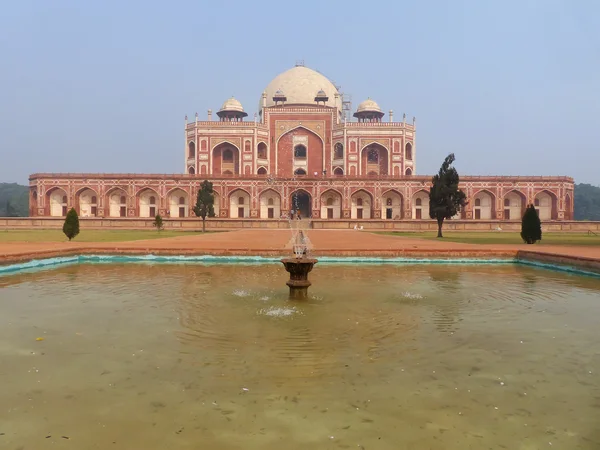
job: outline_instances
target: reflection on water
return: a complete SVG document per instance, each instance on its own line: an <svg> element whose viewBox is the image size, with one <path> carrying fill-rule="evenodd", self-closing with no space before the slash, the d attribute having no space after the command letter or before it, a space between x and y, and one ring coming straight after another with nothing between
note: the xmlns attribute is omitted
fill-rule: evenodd
<svg viewBox="0 0 600 450"><path fill-rule="evenodd" d="M287 301L286 273L278 265L231 266L118 264L70 266L51 271L2 277L0 287L0 448L155 449L480 449L600 448L600 380L600 335L596 328L600 310L600 280L518 266L320 266L311 275L310 300L296 303Z"/></svg>

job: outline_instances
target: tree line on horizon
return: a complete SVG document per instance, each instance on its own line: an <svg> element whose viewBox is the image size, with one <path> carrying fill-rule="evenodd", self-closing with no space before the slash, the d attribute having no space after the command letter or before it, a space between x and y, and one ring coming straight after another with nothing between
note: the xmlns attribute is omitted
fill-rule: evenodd
<svg viewBox="0 0 600 450"><path fill-rule="evenodd" d="M29 203L28 186L20 185L16 183L0 183L0 217L27 217L29 214ZM600 186L596 186L589 184L581 183L575 185L575 190L574 201L575 207L574 216L575 220L585 220L600 221Z"/></svg>

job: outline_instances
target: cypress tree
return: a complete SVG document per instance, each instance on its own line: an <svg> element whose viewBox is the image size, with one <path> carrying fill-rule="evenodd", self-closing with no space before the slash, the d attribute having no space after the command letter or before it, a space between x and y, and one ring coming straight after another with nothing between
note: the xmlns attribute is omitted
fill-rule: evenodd
<svg viewBox="0 0 600 450"><path fill-rule="evenodd" d="M63 227L63 232L69 240L69 242L73 238L79 234L80 230L78 214L74 208L71 208L67 214Z"/></svg>
<svg viewBox="0 0 600 450"><path fill-rule="evenodd" d="M201 189L198 191L196 204L193 209L196 216L202 218L202 231L205 232L205 223L206 217L215 217L214 208L214 195L213 184L207 180L204 180L201 185Z"/></svg>
<svg viewBox="0 0 600 450"><path fill-rule="evenodd" d="M429 195L429 214L432 219L436 219L438 226L438 238L442 238L442 227L444 219L449 219L457 214L466 204L466 196L464 192L458 188L459 182L459 176L457 171L452 165L455 159L454 154L450 154L445 159L437 175L432 178L432 184Z"/></svg>
<svg viewBox="0 0 600 450"><path fill-rule="evenodd" d="M161 218L160 214L157 214L153 223L153 226L159 231L161 231L164 227L164 225L162 217Z"/></svg>
<svg viewBox="0 0 600 450"><path fill-rule="evenodd" d="M533 244L537 241L542 239L541 221L536 210L534 204L529 204L522 218L522 223L521 236L524 242L528 244Z"/></svg>

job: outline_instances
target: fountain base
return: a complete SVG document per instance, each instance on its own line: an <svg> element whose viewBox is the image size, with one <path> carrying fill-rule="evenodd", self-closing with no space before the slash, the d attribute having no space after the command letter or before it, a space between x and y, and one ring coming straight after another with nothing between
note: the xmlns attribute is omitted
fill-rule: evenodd
<svg viewBox="0 0 600 450"><path fill-rule="evenodd" d="M290 299L303 299L307 298L307 291L311 283L308 279L308 274L313 268L314 264L316 264L318 260L311 258L302 257L298 258L285 258L281 260L287 272L290 272L290 278L286 283L290 289Z"/></svg>

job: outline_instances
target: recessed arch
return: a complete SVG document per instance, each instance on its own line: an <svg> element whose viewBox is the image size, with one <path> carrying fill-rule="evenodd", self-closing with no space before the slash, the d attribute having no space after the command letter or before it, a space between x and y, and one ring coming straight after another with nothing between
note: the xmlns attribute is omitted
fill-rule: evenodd
<svg viewBox="0 0 600 450"><path fill-rule="evenodd" d="M381 200L381 217L390 220L398 220L402 219L404 202L404 197L401 192L395 189L388 189L382 193Z"/></svg>
<svg viewBox="0 0 600 450"><path fill-rule="evenodd" d="M407 142L405 146L405 159L411 161L412 161L413 157L413 146L411 142Z"/></svg>
<svg viewBox="0 0 600 450"><path fill-rule="evenodd" d="M259 194L260 212L260 218L267 219L276 219L280 218L281 214L281 195L275 190L271 188L266 188Z"/></svg>
<svg viewBox="0 0 600 450"><path fill-rule="evenodd" d="M47 204L49 205L48 210L48 214L53 217L63 217L67 215L68 209L68 199L67 190L61 187L52 187L46 191Z"/></svg>
<svg viewBox="0 0 600 450"><path fill-rule="evenodd" d="M409 168L406 168L405 173L406 176L411 176L412 174L412 170L409 166Z"/></svg>
<svg viewBox="0 0 600 450"><path fill-rule="evenodd" d="M157 192L153 188L147 187L143 187L137 191L136 195L138 211L139 217L150 218L154 218L158 214L160 198Z"/></svg>
<svg viewBox="0 0 600 450"><path fill-rule="evenodd" d="M358 189L352 193L350 198L351 202L351 219L370 219L372 216L372 212L374 204L373 197L371 193L364 189Z"/></svg>
<svg viewBox="0 0 600 450"><path fill-rule="evenodd" d="M262 141L258 143L257 148L257 158L260 159L267 159L268 157L268 150L267 146L265 142Z"/></svg>
<svg viewBox="0 0 600 450"><path fill-rule="evenodd" d="M335 167L333 170L333 175L336 176L342 176L344 175L344 171L343 168L339 167Z"/></svg>
<svg viewBox="0 0 600 450"><path fill-rule="evenodd" d="M333 188L325 190L321 195L320 199L321 207L321 213L320 217L323 219L340 219L342 216L342 200L343 196L339 191Z"/></svg>
<svg viewBox="0 0 600 450"><path fill-rule="evenodd" d="M565 198L565 210L564 219L567 220L573 220L572 209L572 201L570 193L566 193Z"/></svg>
<svg viewBox="0 0 600 450"><path fill-rule="evenodd" d="M191 166L188 169L188 174L193 175L195 174L195 168Z"/></svg>
<svg viewBox="0 0 600 450"><path fill-rule="evenodd" d="M296 217L299 213L301 218L306 218L311 217L312 213L312 197L309 192L304 189L300 188L293 191L290 195L290 212L296 215Z"/></svg>
<svg viewBox="0 0 600 450"><path fill-rule="evenodd" d="M240 174L241 166L241 152L238 146L228 141L223 141L213 147L211 151L212 158L211 159L211 165L212 169L211 173L218 175Z"/></svg>
<svg viewBox="0 0 600 450"><path fill-rule="evenodd" d="M429 219L429 191L422 189L413 194L412 199L412 215L413 219L421 220L424 219Z"/></svg>
<svg viewBox="0 0 600 450"><path fill-rule="evenodd" d="M307 175L307 172L303 169L301 168L299 168L295 170L294 173L295 176L303 176Z"/></svg>
<svg viewBox="0 0 600 450"><path fill-rule="evenodd" d="M514 189L509 191L504 194L502 202L503 206L503 220L521 220L527 203L527 199L525 194L517 189Z"/></svg>
<svg viewBox="0 0 600 450"><path fill-rule="evenodd" d="M76 209L81 217L97 217L98 201L98 196L97 191L89 187L83 187L78 190L75 195L76 205Z"/></svg>
<svg viewBox="0 0 600 450"><path fill-rule="evenodd" d="M306 159L307 157L307 149L305 145L303 144L296 144L294 147L294 158L297 159Z"/></svg>
<svg viewBox="0 0 600 450"><path fill-rule="evenodd" d="M188 146L188 158L195 158L196 154L196 145L194 141L189 141Z"/></svg>
<svg viewBox="0 0 600 450"><path fill-rule="evenodd" d="M361 168L361 173L370 176L389 175L389 149L381 144L373 142L362 147L360 154Z"/></svg>
<svg viewBox="0 0 600 450"><path fill-rule="evenodd" d="M168 213L169 217L181 218L189 216L190 208L189 204L190 202L190 195L186 191L181 188L177 187L178 188L173 188L167 192L166 196L168 204Z"/></svg>
<svg viewBox="0 0 600 450"><path fill-rule="evenodd" d="M264 167L262 166L258 168L257 173L259 175L267 175L268 173L267 169Z"/></svg>
<svg viewBox="0 0 600 450"><path fill-rule="evenodd" d="M304 126L300 125L298 125L288 130L284 133L277 139L276 144L280 144L279 143L280 140L294 131L298 129L302 129L312 134L321 140L322 145L324 146L325 142L321 136L320 136L312 130L309 129Z"/></svg>
<svg viewBox="0 0 600 450"><path fill-rule="evenodd" d="M108 213L109 217L127 217L127 192L126 188L119 186L114 186L107 191L105 195L106 200L105 200L108 205L109 210Z"/></svg>
<svg viewBox="0 0 600 450"><path fill-rule="evenodd" d="M477 191L472 195L473 219L476 220L494 220L496 217L495 211L496 207L496 197L494 193L489 190L484 188Z"/></svg>
<svg viewBox="0 0 600 450"><path fill-rule="evenodd" d="M558 201L556 194L549 190L544 189L537 192L534 197L534 204L537 211L539 217L541 221L548 220L556 220L558 217L558 209L557 205Z"/></svg>
<svg viewBox="0 0 600 450"><path fill-rule="evenodd" d="M230 214L230 218L246 218L250 217L250 206L251 196L245 189L241 188L237 188L230 192L229 196Z"/></svg>
<svg viewBox="0 0 600 450"><path fill-rule="evenodd" d="M344 157L344 147L342 143L341 142L337 142L334 146L334 152L333 159L336 160L343 159Z"/></svg>

